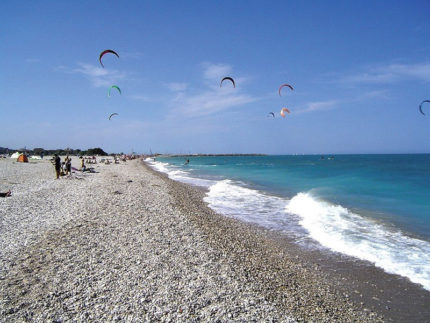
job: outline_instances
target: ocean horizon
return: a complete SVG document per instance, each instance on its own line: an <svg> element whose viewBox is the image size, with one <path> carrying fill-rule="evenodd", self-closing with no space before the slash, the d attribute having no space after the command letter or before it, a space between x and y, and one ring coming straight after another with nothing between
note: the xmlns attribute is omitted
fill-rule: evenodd
<svg viewBox="0 0 430 323"><path fill-rule="evenodd" d="M146 160L153 168L167 174L171 179L207 188L205 200L211 208L221 214L286 234L304 248L321 248L368 261L390 273L404 276L430 291L430 154L357 154L273 155L245 154L211 155L196 155L160 156Z"/></svg>

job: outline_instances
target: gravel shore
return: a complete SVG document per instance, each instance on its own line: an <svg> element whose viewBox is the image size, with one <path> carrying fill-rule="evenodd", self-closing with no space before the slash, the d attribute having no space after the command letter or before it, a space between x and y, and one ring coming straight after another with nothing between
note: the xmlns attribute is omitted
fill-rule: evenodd
<svg viewBox="0 0 430 323"><path fill-rule="evenodd" d="M287 322L304 321L327 322L374 322L392 319L375 312L355 301L330 279L305 265L281 246L279 239L272 239L269 232L235 220L221 216L207 208L203 200L204 192L196 188L172 181L165 176L151 170L139 160L109 165L95 164L96 173L77 173L56 181L53 166L46 160L24 164L0 159L0 191L12 190L12 197L0 199L0 318L1 322L20 321L101 321L226 322ZM78 161L75 157L71 164L78 168Z"/></svg>

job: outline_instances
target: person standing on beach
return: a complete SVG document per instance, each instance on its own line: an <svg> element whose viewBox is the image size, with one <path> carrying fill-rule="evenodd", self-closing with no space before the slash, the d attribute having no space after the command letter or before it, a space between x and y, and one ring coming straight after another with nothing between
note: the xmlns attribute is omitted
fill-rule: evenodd
<svg viewBox="0 0 430 323"><path fill-rule="evenodd" d="M68 156L67 156L65 161L66 163L65 162L66 171L66 175L71 175L71 158Z"/></svg>
<svg viewBox="0 0 430 323"><path fill-rule="evenodd" d="M81 171L84 171L85 169L85 161L83 157L82 156L80 157L81 161Z"/></svg>
<svg viewBox="0 0 430 323"><path fill-rule="evenodd" d="M61 159L56 153L54 156L54 164L56 172L56 178L59 179L61 170Z"/></svg>

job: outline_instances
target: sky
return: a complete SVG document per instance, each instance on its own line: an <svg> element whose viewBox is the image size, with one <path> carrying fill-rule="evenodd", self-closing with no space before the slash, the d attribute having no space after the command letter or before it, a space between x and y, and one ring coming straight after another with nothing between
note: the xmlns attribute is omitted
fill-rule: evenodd
<svg viewBox="0 0 430 323"><path fill-rule="evenodd" d="M64 148L85 149L99 147L110 153L214 153L315 154L360 153L430 153L430 103L423 103L424 116L418 110L421 101L430 99L430 1L225 1L24 1L2 0L0 7L0 147L57 149ZM113 49L119 57L107 53L103 58L104 69L99 62L99 54L106 49ZM235 80L236 88L227 80L220 87L220 81L227 75ZM291 112L283 119L278 112L285 106ZM279 96L278 87L285 82L293 86L294 90L284 87ZM121 94L115 90L108 96L108 89L115 84L121 89Z"/></svg>

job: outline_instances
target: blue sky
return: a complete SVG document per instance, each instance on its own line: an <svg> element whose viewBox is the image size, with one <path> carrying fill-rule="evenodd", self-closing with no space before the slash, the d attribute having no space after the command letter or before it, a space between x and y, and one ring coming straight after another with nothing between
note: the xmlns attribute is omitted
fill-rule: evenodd
<svg viewBox="0 0 430 323"><path fill-rule="evenodd" d="M195 153L266 153L273 154L316 153L430 153L430 104L424 107L427 117L417 111L421 100L430 99L430 1L102 1L5 1L0 1L0 147L82 148L102 147L106 152L128 152ZM105 49L114 49L121 58L106 54L103 60L105 69L98 63L98 55ZM236 89L227 82L220 89L219 82L226 75L236 80ZM123 92L106 96L112 84L119 86ZM277 88L284 83L292 84L294 91L284 88L280 98ZM280 117L279 112L284 105L292 112L284 118ZM273 110L277 118L266 117ZM115 112L119 114L108 121L109 115Z"/></svg>

